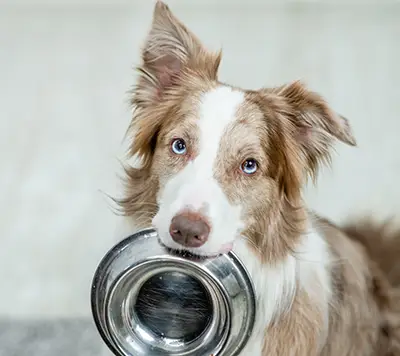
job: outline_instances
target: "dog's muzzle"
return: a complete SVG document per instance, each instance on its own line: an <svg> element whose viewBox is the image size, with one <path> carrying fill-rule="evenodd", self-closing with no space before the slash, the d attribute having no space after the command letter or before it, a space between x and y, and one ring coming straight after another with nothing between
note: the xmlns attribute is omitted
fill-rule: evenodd
<svg viewBox="0 0 400 356"><path fill-rule="evenodd" d="M111 249L103 259L97 269L92 283L91 302L93 316L100 335L113 353L118 356L167 355L206 356L234 356L239 354L251 335L255 316L255 298L252 283L244 267L233 252L209 259L178 255L159 244L156 230L147 229L130 236Z"/></svg>

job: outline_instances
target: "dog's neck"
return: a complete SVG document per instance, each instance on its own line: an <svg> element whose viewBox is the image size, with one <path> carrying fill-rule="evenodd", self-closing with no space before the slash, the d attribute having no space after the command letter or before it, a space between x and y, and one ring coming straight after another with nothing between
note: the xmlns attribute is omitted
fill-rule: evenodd
<svg viewBox="0 0 400 356"><path fill-rule="evenodd" d="M263 261L255 256L253 249L245 238L238 240L233 250L243 262L252 279L257 297L257 307L258 311L257 322L264 324L258 328L264 331L266 326L270 325L289 311L297 293L301 290L308 294L315 293L309 297L322 302L326 307L326 319L328 323L328 311L327 307L330 299L329 249L322 235L317 231L312 214L307 219L307 229L300 237L293 251L288 252L285 257L272 263ZM319 285L315 289L315 283Z"/></svg>

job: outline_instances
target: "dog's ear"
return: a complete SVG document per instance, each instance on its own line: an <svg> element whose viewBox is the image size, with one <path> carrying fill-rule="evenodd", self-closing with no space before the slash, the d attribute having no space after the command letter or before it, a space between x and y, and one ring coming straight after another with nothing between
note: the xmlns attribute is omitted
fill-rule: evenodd
<svg viewBox="0 0 400 356"><path fill-rule="evenodd" d="M207 52L195 35L190 32L172 13L167 5L158 0L154 9L152 26L142 51L142 64L139 68L140 75L133 100L133 104L140 107L147 107L160 100L165 93L173 86L178 83L185 69L190 68L198 69L201 74L206 76L210 79L215 79L221 58L220 53L215 54Z"/></svg>
<svg viewBox="0 0 400 356"><path fill-rule="evenodd" d="M319 163L330 160L330 150L335 138L349 145L356 146L356 141L352 133L348 120L331 109L320 95L308 90L301 82L297 81L288 85L273 90L285 101L285 115L291 122L295 140L299 143L311 176L315 177L318 171Z"/></svg>

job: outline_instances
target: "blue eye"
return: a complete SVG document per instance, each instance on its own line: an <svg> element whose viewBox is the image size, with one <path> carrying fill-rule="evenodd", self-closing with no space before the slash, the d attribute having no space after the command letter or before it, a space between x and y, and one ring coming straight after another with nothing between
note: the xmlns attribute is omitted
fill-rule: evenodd
<svg viewBox="0 0 400 356"><path fill-rule="evenodd" d="M248 159L244 161L241 166L241 169L245 174L250 175L254 174L257 170L258 168L258 164L256 160L252 159Z"/></svg>
<svg viewBox="0 0 400 356"><path fill-rule="evenodd" d="M179 138L180 139L175 139L173 140L171 145L171 149L174 154L181 155L185 154L187 150L185 141L184 140Z"/></svg>

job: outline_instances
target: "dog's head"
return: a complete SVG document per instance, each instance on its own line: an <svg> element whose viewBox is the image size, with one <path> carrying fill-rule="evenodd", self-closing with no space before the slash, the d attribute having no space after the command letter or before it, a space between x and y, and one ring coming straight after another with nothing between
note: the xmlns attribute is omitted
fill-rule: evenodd
<svg viewBox="0 0 400 356"><path fill-rule="evenodd" d="M319 163L329 159L330 147L335 138L351 145L355 144L348 122L329 108L319 95L308 90L299 82L272 89L245 90L221 83L217 78L221 54L208 52L196 37L173 15L165 4L158 2L155 9L152 27L143 50L138 83L133 93L134 116L132 124L133 139L130 153L142 158L142 168L128 170L128 193L122 204L127 214L136 217L140 225L152 224L158 229L162 243L171 248L187 250L198 255L213 255L229 250L238 236L245 236L257 250L269 255L284 253L301 227L302 219L300 191L307 175L315 176Z"/></svg>

